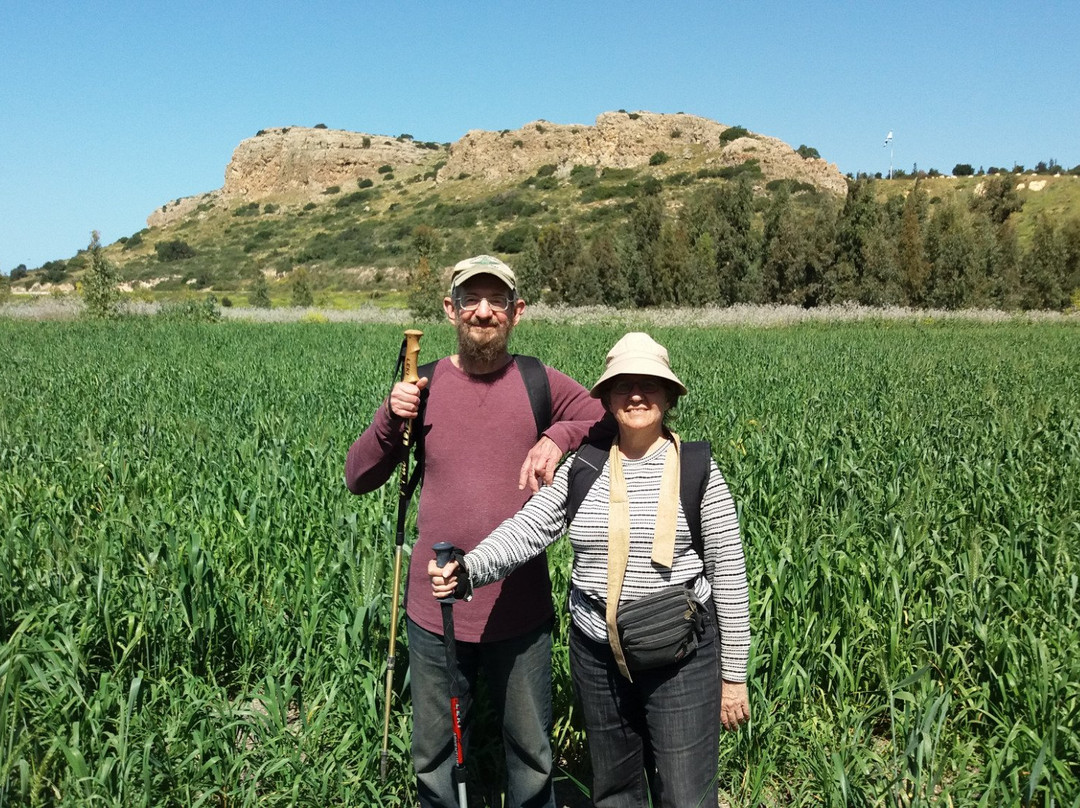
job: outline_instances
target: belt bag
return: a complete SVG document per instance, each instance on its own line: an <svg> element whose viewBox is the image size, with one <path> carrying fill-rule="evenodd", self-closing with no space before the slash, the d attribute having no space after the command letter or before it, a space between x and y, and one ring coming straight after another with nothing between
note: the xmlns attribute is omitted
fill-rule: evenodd
<svg viewBox="0 0 1080 808"><path fill-rule="evenodd" d="M676 663L690 656L696 649L705 629L706 613L703 605L685 585L668 587L620 606L615 620L628 670L646 670Z"/></svg>

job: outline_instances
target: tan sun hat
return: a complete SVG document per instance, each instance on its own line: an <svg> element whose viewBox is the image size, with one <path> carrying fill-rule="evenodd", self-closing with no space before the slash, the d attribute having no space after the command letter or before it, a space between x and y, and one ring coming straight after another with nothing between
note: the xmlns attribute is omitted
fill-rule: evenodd
<svg viewBox="0 0 1080 808"><path fill-rule="evenodd" d="M604 371L591 390L591 397L599 398L601 390L608 381L619 375L646 375L656 377L673 383L683 396L688 391L671 369L667 350L648 335L642 332L630 332L623 336L607 354Z"/></svg>
<svg viewBox="0 0 1080 808"><path fill-rule="evenodd" d="M490 255L480 255L460 261L456 264L451 278L450 292L451 296L457 287L473 277L482 274L488 274L497 278L508 286L511 291L516 290L516 276L512 269L502 261Z"/></svg>

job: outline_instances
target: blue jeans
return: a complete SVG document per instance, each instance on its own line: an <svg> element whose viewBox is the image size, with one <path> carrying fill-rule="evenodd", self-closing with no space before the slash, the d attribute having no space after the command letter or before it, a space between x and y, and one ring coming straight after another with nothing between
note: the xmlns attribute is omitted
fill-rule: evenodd
<svg viewBox="0 0 1080 808"><path fill-rule="evenodd" d="M633 673L633 683L620 674L609 646L589 639L575 625L570 632L570 656L573 681L583 712L593 772L592 800L596 808L644 808L650 805L672 808L715 807L718 801L717 779L720 726L720 680L715 623L710 619L702 643L692 657L666 667Z"/></svg>
<svg viewBox="0 0 1080 808"><path fill-rule="evenodd" d="M478 676L483 671L500 718L508 779L506 805L524 808L555 808L552 780L552 757L550 741L552 722L551 684L551 620L522 636L501 641L477 643L457 641L457 662L462 675L460 705L466 768L468 764L469 712ZM457 793L451 775L455 763L449 705L450 693L443 637L427 631L408 619L407 624L413 717L412 751L420 803L423 808L457 808Z"/></svg>

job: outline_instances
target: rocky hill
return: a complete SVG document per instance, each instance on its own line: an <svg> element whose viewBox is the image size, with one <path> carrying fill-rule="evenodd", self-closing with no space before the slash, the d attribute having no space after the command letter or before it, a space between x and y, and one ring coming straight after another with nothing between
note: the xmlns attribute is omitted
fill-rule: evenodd
<svg viewBox="0 0 1080 808"><path fill-rule="evenodd" d="M808 183L836 195L846 194L846 182L836 167L821 159L804 159L789 146L778 139L752 133L728 141L722 136L733 127L694 115L610 112L599 115L594 126L566 125L535 121L515 131L490 132L474 129L450 147L449 161L439 172L439 180L467 174L498 182L533 173L542 165L553 164L566 174L576 165L594 166L598 168L635 168L648 165L652 156L662 151L676 163L702 156L706 164L718 167L739 165L750 159L758 159L765 180L787 178Z"/></svg>
<svg viewBox="0 0 1080 808"><path fill-rule="evenodd" d="M846 194L846 181L835 165L818 158L805 159L779 139L753 133L731 138L730 126L694 115L612 112L600 114L594 125L557 124L539 120L515 130L490 131L472 130L451 145L415 141L410 135L386 136L320 128L284 127L265 130L239 143L225 172L223 188L202 195L170 201L147 217L150 228L168 226L198 211L275 198L316 199L331 187L349 185L367 179L377 182L391 171L397 180L412 180L423 174L438 185L465 177L500 185L525 177L548 165L556 166L556 176L566 176L576 165L602 168L637 168L647 166L661 153L666 157L663 173L673 173L687 163L720 169L756 160L764 183L776 179L793 179L834 195Z"/></svg>

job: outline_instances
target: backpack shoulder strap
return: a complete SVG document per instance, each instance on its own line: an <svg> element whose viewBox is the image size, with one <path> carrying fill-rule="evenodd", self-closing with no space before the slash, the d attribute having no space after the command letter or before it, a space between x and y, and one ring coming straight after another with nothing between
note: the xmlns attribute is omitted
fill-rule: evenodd
<svg viewBox="0 0 1080 808"><path fill-rule="evenodd" d="M707 441L694 441L681 444L680 497L687 522L690 529L693 545L698 554L704 559L704 551L701 521L701 506L708 483L711 469L711 444Z"/></svg>
<svg viewBox="0 0 1080 808"><path fill-rule="evenodd" d="M586 495L599 476L603 467L607 461L610 449L610 444L606 447L596 444L586 443L580 446L575 455L570 468L568 479L568 491L565 522L569 526Z"/></svg>
<svg viewBox="0 0 1080 808"><path fill-rule="evenodd" d="M520 355L513 355L525 385L533 414L538 438L551 425L552 415L552 407L550 386L546 370L542 362L534 356Z"/></svg>
<svg viewBox="0 0 1080 808"><path fill-rule="evenodd" d="M691 535L692 543L696 552L704 559L701 517L701 506L711 471L711 445L708 441L682 442L680 456L680 498ZM610 447L587 443L581 446L575 456L569 473L566 515L566 524L571 522L586 495L599 476L608 458Z"/></svg>
<svg viewBox="0 0 1080 808"><path fill-rule="evenodd" d="M552 417L552 407L550 386L545 367L538 358L526 355L513 355L525 385L536 427L537 438L550 426ZM434 378L436 366L439 359L420 366L417 370L418 377L428 377L429 383L421 393L419 410L414 428L415 467L408 488L409 495L422 480L424 453L424 418L426 410L426 404Z"/></svg>

